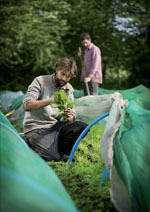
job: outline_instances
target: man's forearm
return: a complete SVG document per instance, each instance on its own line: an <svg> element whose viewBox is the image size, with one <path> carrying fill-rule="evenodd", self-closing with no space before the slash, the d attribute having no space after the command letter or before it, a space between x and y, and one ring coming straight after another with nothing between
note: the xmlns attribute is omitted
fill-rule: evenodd
<svg viewBox="0 0 150 212"><path fill-rule="evenodd" d="M26 109L25 107L26 111L29 111L36 110L49 105L49 104L53 102L53 99L51 98L44 100L35 100L31 101L26 104Z"/></svg>

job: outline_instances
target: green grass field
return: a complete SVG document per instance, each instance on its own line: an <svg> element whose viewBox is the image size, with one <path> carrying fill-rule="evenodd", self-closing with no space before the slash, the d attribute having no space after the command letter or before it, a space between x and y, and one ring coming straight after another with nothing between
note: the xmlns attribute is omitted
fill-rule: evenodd
<svg viewBox="0 0 150 212"><path fill-rule="evenodd" d="M54 170L60 179L70 195L75 203L76 207L82 212L96 212L100 211L105 212L116 211L112 203L111 203L109 191L110 183L109 178L103 186L100 185L102 184L101 177L105 167L100 154L100 140L102 136L104 129L103 127L99 127L98 125L94 125L84 139L80 143L74 155L73 160L69 166L68 163L69 156L65 156L61 161L57 162L52 161L48 163Z"/></svg>

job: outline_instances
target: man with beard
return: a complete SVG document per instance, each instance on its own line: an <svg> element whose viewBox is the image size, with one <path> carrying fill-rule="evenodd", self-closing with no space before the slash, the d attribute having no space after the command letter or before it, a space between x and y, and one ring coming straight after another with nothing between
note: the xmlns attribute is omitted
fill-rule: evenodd
<svg viewBox="0 0 150 212"><path fill-rule="evenodd" d="M76 76L77 72L77 67L75 61L71 59L65 58L60 58L55 65L56 72L54 74L36 77L33 81L29 86L26 94L23 100L23 107L26 112L23 124L25 139L29 146L45 160L47 161L56 160L54 161L60 160L63 154L70 154L70 153L75 142L84 129L88 126L86 123L79 121L75 121L76 114L74 109L68 108L65 112L68 118L66 122L61 122L57 116L58 108L52 108L50 104L54 102L54 93L63 89L69 98L74 102L73 91L72 86L68 83L71 78Z"/></svg>

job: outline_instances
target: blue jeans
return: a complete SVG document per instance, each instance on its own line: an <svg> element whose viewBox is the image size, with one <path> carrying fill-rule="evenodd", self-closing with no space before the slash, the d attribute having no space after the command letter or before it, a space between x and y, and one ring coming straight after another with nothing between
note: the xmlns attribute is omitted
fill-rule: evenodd
<svg viewBox="0 0 150 212"><path fill-rule="evenodd" d="M83 82L83 87L84 95L87 96L88 94L87 88L88 86L90 95L98 95L99 84L92 81L91 81L87 83L87 85L86 87L86 83Z"/></svg>

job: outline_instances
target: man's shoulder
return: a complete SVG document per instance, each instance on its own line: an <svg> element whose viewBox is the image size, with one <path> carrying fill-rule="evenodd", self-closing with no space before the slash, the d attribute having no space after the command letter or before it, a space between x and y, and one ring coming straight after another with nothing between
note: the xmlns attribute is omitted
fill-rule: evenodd
<svg viewBox="0 0 150 212"><path fill-rule="evenodd" d="M42 85L49 85L52 78L52 75L42 75L35 78L35 80L36 80Z"/></svg>
<svg viewBox="0 0 150 212"><path fill-rule="evenodd" d="M43 80L47 80L51 78L53 76L51 75L42 75L38 76L34 79Z"/></svg>
<svg viewBox="0 0 150 212"><path fill-rule="evenodd" d="M100 49L97 45L93 44L92 48L97 50L101 50Z"/></svg>
<svg viewBox="0 0 150 212"><path fill-rule="evenodd" d="M94 44L93 44L91 50L91 52L95 53L93 52L100 54L101 54L100 48Z"/></svg>

